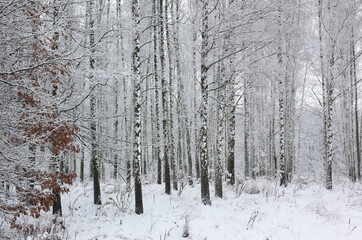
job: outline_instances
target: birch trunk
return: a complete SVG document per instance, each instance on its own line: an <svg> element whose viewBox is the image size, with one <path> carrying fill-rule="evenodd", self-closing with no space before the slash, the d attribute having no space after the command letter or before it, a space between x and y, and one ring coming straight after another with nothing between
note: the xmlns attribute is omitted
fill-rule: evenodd
<svg viewBox="0 0 362 240"><path fill-rule="evenodd" d="M141 87L140 64L140 18L139 14L140 14L139 4L138 0L132 0L132 12L134 35L133 43L134 47L132 57L132 67L134 79L134 89L133 93L134 97L134 116L133 120L134 130L133 159L134 165L134 174L135 196L135 214L143 214L142 186L140 176L140 165L142 160L141 145L141 106Z"/></svg>
<svg viewBox="0 0 362 240"><path fill-rule="evenodd" d="M228 101L229 105L231 106L230 109L228 121L228 161L227 167L228 173L228 178L229 182L227 182L231 185L234 185L235 181L235 108L236 110L235 101L235 96L236 92L235 91L235 87L233 81L231 81L231 86L230 93Z"/></svg>
<svg viewBox="0 0 362 240"><path fill-rule="evenodd" d="M211 205L210 195L209 191L208 172L209 159L208 158L208 148L207 144L208 138L208 118L207 114L208 102L208 92L207 75L208 69L207 65L208 53L208 30L208 19L209 15L208 8L208 0L202 0L202 16L201 20L202 22L201 37L202 41L201 50L201 93L202 97L200 118L201 118L200 145L201 179L201 196L202 202L206 205Z"/></svg>
<svg viewBox="0 0 362 240"><path fill-rule="evenodd" d="M161 0L159 6L160 31L159 33L160 41L160 48L159 52L160 56L161 71L162 97L162 101L163 117L162 121L164 137L164 152L163 156L164 164L164 169L165 191L166 194L171 194L171 182L170 178L169 155L169 130L168 126L169 122L168 117L169 116L168 109L168 103L167 84L165 76L165 61L164 38L164 31L165 29L164 24L163 7L164 9L163 0Z"/></svg>
<svg viewBox="0 0 362 240"><path fill-rule="evenodd" d="M224 104L225 98L225 93L224 88L219 86L224 83L221 83L223 82L219 80L219 85L217 93L217 140L216 153L215 176L215 196L222 198L223 196L222 182L223 170L222 163L223 161L222 156L223 140L224 130L225 108ZM224 68L223 63L219 64L222 65L218 75L221 80L225 80L224 73L225 69Z"/></svg>
<svg viewBox="0 0 362 240"><path fill-rule="evenodd" d="M83 182L84 182L84 168L85 152L84 147L83 145L81 151L81 155L80 170L80 181Z"/></svg>
<svg viewBox="0 0 362 240"><path fill-rule="evenodd" d="M90 107L91 121L90 125L91 135L91 160L93 180L94 199L94 204L101 205L101 195L99 177L99 172L97 154L97 125L95 121L96 107L96 98L93 93L91 93L90 100ZM89 2L88 14L89 18L89 26L90 30L89 41L92 55L91 53L89 60L91 74L90 75L90 80L91 84L94 79L93 71L95 70L95 61L94 57L95 49L94 50L95 45L94 22L94 18L93 14L94 4L93 0Z"/></svg>
<svg viewBox="0 0 362 240"><path fill-rule="evenodd" d="M244 174L245 178L246 178L250 177L250 173L249 154L249 108L248 89L248 83L249 85L247 78L244 78Z"/></svg>
<svg viewBox="0 0 362 240"><path fill-rule="evenodd" d="M118 131L119 127L118 112L119 107L118 100L119 88L118 83L118 79L115 79L115 91L114 108L115 108L114 112L116 119L115 117L114 126L114 132L115 146L118 146ZM113 172L113 178L117 180L118 170L118 152L116 149L114 153ZM118 22L120 23L121 21L121 1L117 0L117 6L116 17ZM120 48L119 50L120 43L118 35L117 37L117 45L116 47L117 51L117 55L120 55ZM117 25L119 26L118 31L121 31L121 24ZM108 3L108 12L109 10L109 1ZM109 11L107 15L109 16Z"/></svg>
<svg viewBox="0 0 362 240"><path fill-rule="evenodd" d="M197 77L196 58L196 54L197 32L194 26L193 31L193 51L192 55L193 55L192 61L193 65L193 76L194 90L193 94L194 118L194 140L196 144L195 145L195 162L196 180L200 179L200 156L199 145L196 143L199 143L199 139L198 128L199 127L198 120L198 111L199 111L197 103L197 88L198 84ZM191 25L195 26L195 20L193 20L193 24Z"/></svg>
<svg viewBox="0 0 362 240"><path fill-rule="evenodd" d="M324 32L321 25L327 26L325 27L330 31L333 25L332 18L332 12L331 5L329 1L327 3L327 11L325 16L323 9L323 4L322 0L319 0L319 10L318 12L319 24L320 56L321 68L322 79L323 101L323 117L324 143L324 156L325 178L325 185L326 189L332 189L332 159L333 155L332 148L332 141L333 137L332 126L332 108L333 82L334 76L333 72L334 64L334 44L331 38L332 33L328 33L329 35L328 37L324 37ZM321 22L326 18L329 22ZM323 63L325 58L327 59L327 63ZM326 48L324 50L323 45L326 44ZM328 54L324 51L328 49Z"/></svg>
<svg viewBox="0 0 362 240"><path fill-rule="evenodd" d="M230 91L229 96L228 103L230 107L228 122L228 139L227 162L228 178L228 182L231 186L235 184L235 131L236 127L235 125L236 103L235 99L236 95L236 91L235 89L236 85L234 77L233 78L234 72L229 72L228 80L230 84ZM226 34L225 41L226 45L227 44L226 48L224 52L227 54L233 53L234 49L231 37L232 30L228 30L230 31ZM229 56L229 61L228 65L229 67L229 71L232 71L233 66L234 62L234 54L231 56ZM231 7L235 0L228 0L228 6Z"/></svg>
<svg viewBox="0 0 362 240"><path fill-rule="evenodd" d="M155 155L155 159L157 163L157 184L161 184L162 182L162 161L160 153L161 136L160 135L160 125L159 118L160 114L159 97L159 92L158 71L157 73L158 68L157 47L157 28L158 24L157 9L157 5L156 0L153 0L152 11L153 9L153 52L154 74L155 96L155 113L156 119L155 117L156 132Z"/></svg>
<svg viewBox="0 0 362 240"><path fill-rule="evenodd" d="M283 72L282 43L282 13L281 6L279 6L278 14L278 23L279 27L278 30L279 34L278 45L278 57L279 77L278 81L279 93L279 100L278 98L279 106L279 138L280 166L280 186L284 185L285 187L287 184L286 166L285 157L285 125L284 118L285 114L284 109L284 90L285 86L284 79L282 72Z"/></svg>
<svg viewBox="0 0 362 240"><path fill-rule="evenodd" d="M64 171L62 171L62 165L63 161L59 158L59 153L55 150L56 146L56 143L53 143L51 148L52 152L52 172L59 176L59 174ZM59 216L62 216L61 194L59 189L52 188L52 192L55 196L55 198L52 211L53 215L56 214ZM59 31L58 33L57 30L54 34L53 38L54 40L50 48L54 51L58 50ZM58 6L54 6L54 10L53 14L54 20L55 22L57 18L59 13L59 8ZM58 87L56 83L53 84L53 89L52 94L54 98L58 95L57 94ZM35 149L31 149L34 156L34 162L35 160ZM61 180L57 180L58 182Z"/></svg>
<svg viewBox="0 0 362 240"><path fill-rule="evenodd" d="M169 131L169 154L171 166L172 174L172 182L174 190L178 190L178 183L175 157L176 153L175 139L174 134L174 115L173 111L175 103L174 104L173 86L174 80L174 76L173 71L174 73L172 58L173 58L172 54L171 43L169 23L169 19L173 19L173 9L172 4L169 6L168 0L165 0L165 22L166 22L165 26L166 40L168 56L169 78L169 89L168 87L169 95L170 108L169 115L169 128L166 130ZM168 11L169 7L171 10L169 17Z"/></svg>
<svg viewBox="0 0 362 240"><path fill-rule="evenodd" d="M353 79L354 99L354 107L355 127L355 137L356 145L357 163L356 176L358 181L361 181L361 163L360 144L359 129L358 108L358 86L356 64L355 44L354 37L354 28L352 24L351 29L351 47L350 47L352 63L351 66L351 78Z"/></svg>

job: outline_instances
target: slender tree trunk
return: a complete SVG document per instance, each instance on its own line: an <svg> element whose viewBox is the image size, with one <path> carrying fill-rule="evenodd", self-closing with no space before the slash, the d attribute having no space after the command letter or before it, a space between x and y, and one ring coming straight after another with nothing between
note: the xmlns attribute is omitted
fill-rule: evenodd
<svg viewBox="0 0 362 240"><path fill-rule="evenodd" d="M230 185L234 185L235 181L235 108L236 110L235 101L235 87L233 83L232 83L229 97L229 101L228 101L231 106L230 109L228 123L229 123L228 128L228 165L227 163L228 168L228 172L229 176L228 175L229 183Z"/></svg>
<svg viewBox="0 0 362 240"><path fill-rule="evenodd" d="M285 144L284 139L285 141L284 124L284 100L283 81L279 80L279 107L279 136L280 156L280 186L284 185L285 187L287 184L286 168L285 161Z"/></svg>
<svg viewBox="0 0 362 240"><path fill-rule="evenodd" d="M61 195L59 189L52 188L52 193L54 194L55 198L54 203L53 201L52 214L55 215L62 216L62 212ZM61 172L60 166L59 155L56 149L56 145L57 144L53 143L52 148L52 172L59 176ZM53 91L53 96L56 96L57 93L56 88L57 90L56 86ZM60 183L58 179L57 181Z"/></svg>
<svg viewBox="0 0 362 240"><path fill-rule="evenodd" d="M224 72L224 68L223 63L219 64L222 65L219 70L219 87L218 86L217 97L217 132L216 160L215 169L215 196L222 198L223 197L222 180L223 172L222 161L223 163L222 154L223 142L224 130L225 108L224 104L225 98L224 88L220 86L224 82L220 81L220 78L221 79L225 81Z"/></svg>
<svg viewBox="0 0 362 240"><path fill-rule="evenodd" d="M130 125L127 114L128 115L129 114L127 104L128 104L127 97L127 79L123 77L123 92L124 112L126 113L124 117L125 133L125 140L126 140L125 145L125 149L126 169L126 187L127 191L131 191L131 180L132 174L130 150L130 143L129 145L130 133L129 131Z"/></svg>
<svg viewBox="0 0 362 240"><path fill-rule="evenodd" d="M96 128L95 117L95 113L96 103L95 96L92 94L90 101L91 122L90 126L91 134L91 156L93 179L94 200L94 204L99 205L101 205L101 195L99 177L99 171L97 155L97 145Z"/></svg>
<svg viewBox="0 0 362 240"><path fill-rule="evenodd" d="M90 97L90 107L91 121L90 125L91 135L91 160L93 180L94 200L94 204L101 205L101 195L99 178L99 174L97 154L97 132L95 119L96 103L96 98L93 92ZM89 61L91 73L89 78L91 83L94 79L93 71L95 70L94 48L95 43L94 28L93 8L94 2L91 0L89 3L88 13L89 19L89 25L90 31L89 40L91 51L91 55Z"/></svg>
<svg viewBox="0 0 362 240"><path fill-rule="evenodd" d="M150 72L150 59L152 58L148 58L146 70L146 76L147 76L145 80L145 89L141 91L144 92L145 98L142 111L142 125L144 127L140 130L143 132L142 139L143 144L142 145L142 158L143 160L141 170L142 174L145 176L147 175L147 171L148 153L149 155L148 148L149 145L148 140L148 117L149 119L148 113L148 109L150 104L149 97L149 90L148 92L149 86L149 80L148 76ZM151 34L152 36L152 32L150 32ZM152 37L151 35L150 38Z"/></svg>
<svg viewBox="0 0 362 240"><path fill-rule="evenodd" d="M344 72L343 76L342 91L341 107L342 111L342 130L340 136L340 141L343 147L343 157L347 165L349 177L350 181L354 181L353 176L353 172L354 168L351 149L353 149L351 140L354 140L354 137L351 125L353 123L352 119L353 109L350 108L353 106L353 98L351 92L348 88L352 88L353 83L351 78L348 79L347 72Z"/></svg>
<svg viewBox="0 0 362 240"><path fill-rule="evenodd" d="M132 165L131 155L130 150L132 147L129 140L131 137L131 131L132 127L131 125L131 121L129 117L131 113L129 110L128 105L128 98L127 94L129 89L128 84L128 80L129 79L124 76L122 77L123 89L123 107L125 115L124 116L124 136L125 142L124 157L126 161L126 189L128 192L131 191ZM126 68L125 61L124 53L125 51L124 47L122 33L120 36L121 64L123 70ZM122 16L121 13L122 13L121 4L119 6L120 16Z"/></svg>
<svg viewBox="0 0 362 240"><path fill-rule="evenodd" d="M225 95L227 80L225 70L225 65L224 60L218 63L216 71L216 80L218 84L217 93L217 97L216 95L217 101L217 116L216 123L217 127L216 132L217 132L216 147L216 152L215 175L215 196L221 198L223 197L223 188L222 184L223 170L223 164L224 160L223 157L224 135L225 117L226 119L225 110ZM222 50L218 51L219 55L223 54L227 54L227 44L229 35L228 33L223 38L224 42L220 41L224 46ZM220 11L216 17L215 16L216 21L220 21L221 16L222 12L225 8L224 4L221 4Z"/></svg>
<svg viewBox="0 0 362 240"><path fill-rule="evenodd" d="M282 17L281 2L279 2L278 19L278 23L279 27L278 29L279 33L278 52L279 77L278 81L279 93L279 134L280 168L280 186L287 186L287 182L285 154L285 123L284 119L285 115L284 102L284 92L285 84L283 74L282 75L283 69L283 65L282 50L283 52L282 43Z"/></svg>
<svg viewBox="0 0 362 240"><path fill-rule="evenodd" d="M119 109L118 97L119 93L119 86L118 79L115 79L115 103L114 101L115 107L115 113L116 119L114 123L114 128L115 146L118 146L118 139L119 119L118 115ZM121 16L121 0L117 0L116 3L116 16L118 23L118 31L121 32L122 26L121 21L122 23ZM114 179L117 179L118 171L119 160L118 159L118 149L116 149L114 154L113 171L113 175ZM122 56L122 54L120 51L120 46L121 42L119 36L117 36L116 42L117 56L121 55ZM107 17L108 16L109 16L110 7L109 3L110 4L109 0L108 1ZM122 61L122 57L121 58L121 64L115 65L118 66L122 66L123 62Z"/></svg>
<svg viewBox="0 0 362 240"><path fill-rule="evenodd" d="M173 7L170 8L168 1L169 0L165 0L165 20L166 24L165 25L166 41L168 56L169 78L169 100L170 104L169 119L169 129L166 130L169 131L169 156L171 165L173 189L176 190L178 189L178 183L175 158L176 152L174 133L174 116L173 112L174 106L173 85L174 81L173 77L173 72L174 72L172 59L173 59L171 46L171 42L169 24L169 18L168 9L171 8L171 20L173 17Z"/></svg>
<svg viewBox="0 0 362 240"><path fill-rule="evenodd" d="M53 188L52 192L55 196L55 199L53 203L52 214L55 215L62 216L62 208L61 199L61 195L60 191ZM59 157L57 153L54 153L57 151L53 151L52 161L53 165L53 172L58 175L60 174ZM54 145L53 148L55 148Z"/></svg>
<svg viewBox="0 0 362 240"><path fill-rule="evenodd" d="M323 34L322 25L323 25L330 30L333 26L332 16L331 11L331 5L329 1L327 6L328 11L326 16L324 16L323 5L322 0L319 0L319 10L318 12L319 24L320 56L321 66L322 81L323 99L323 116L324 128L323 126L324 134L324 156L325 178L325 185L326 189L332 189L332 159L333 155L332 148L332 140L333 136L332 127L332 108L333 102L332 98L333 92L333 82L334 76L333 77L334 59L334 44L331 38L331 32L328 33L328 37L323 38ZM328 46L325 48L329 51L328 55L324 51L323 45L324 43ZM326 65L324 62L324 56L327 56L326 58L328 62ZM323 18L329 21L322 24Z"/></svg>
<svg viewBox="0 0 362 240"><path fill-rule="evenodd" d="M34 170L36 162L36 144L30 143L29 146L29 155L28 160L29 158L30 169ZM30 184L29 184L31 188L34 188L34 180L32 179L30 179Z"/></svg>
<svg viewBox="0 0 362 240"><path fill-rule="evenodd" d="M249 160L250 158L249 164L251 171L251 176L254 180L256 177L257 171L257 167L256 148L257 145L256 140L255 122L256 116L256 105L254 104L250 104L249 107L249 126L248 125L250 135L249 136L249 147L250 151L249 153L250 155ZM256 98L252 96L250 96L250 102L252 103L256 102Z"/></svg>
<svg viewBox="0 0 362 240"><path fill-rule="evenodd" d="M84 167L85 153L84 146L83 146L81 151L81 155L80 170L80 178L81 182L84 182Z"/></svg>
<svg viewBox="0 0 362 240"><path fill-rule="evenodd" d="M275 105L275 99L273 95L272 100L272 107L271 124L271 140L272 156L272 160L271 158L272 164L272 169L271 176L272 174L275 178L277 175L277 168L278 170L277 161L277 157L276 152L277 154L275 143Z"/></svg>
<svg viewBox="0 0 362 240"><path fill-rule="evenodd" d="M129 118L130 113L128 106L128 99L127 94L129 90L127 86L128 85L128 81L126 77L122 75L122 81L123 87L121 92L123 92L123 110L124 114L123 131L125 141L123 146L124 152L124 156L126 167L126 189L128 192L131 191L131 179L132 175L131 160L130 148L131 148L129 139L131 138L130 130L131 128ZM124 53L123 34L119 34L119 37L117 37L117 46L120 50L120 55L121 59L120 60L121 64L120 65L122 69L126 69ZM117 3L117 8L118 22L119 32L122 28L122 5L121 0L117 0L116 5Z"/></svg>
<svg viewBox="0 0 362 240"><path fill-rule="evenodd" d="M332 119L331 115L332 111L332 97L333 91L330 85L326 88L327 90L327 101L326 105L327 109L327 122L326 120L327 127L326 125L327 133L326 152L327 156L326 169L326 189L332 190L332 160L333 156L332 147L333 132L332 131ZM332 77L332 75L329 76Z"/></svg>
<svg viewBox="0 0 362 240"><path fill-rule="evenodd" d="M351 69L351 76L353 80L354 98L354 106L355 126L355 135L356 147L357 163L357 167L356 176L358 181L361 181L361 163L360 144L359 129L358 108L358 86L356 70L356 56L355 51L354 32L354 28L352 24L351 29L351 56L352 60Z"/></svg>
<svg viewBox="0 0 362 240"><path fill-rule="evenodd" d="M356 155L355 150L356 146L355 135L355 130L354 103L354 80L352 76L352 74L350 74L349 79L347 75L348 74L344 74L345 80L347 84L346 88L347 96L346 101L347 99L347 104L342 107L346 109L346 126L347 124L346 132L345 136L348 147L346 153L348 159L350 172L351 181L354 182L356 181Z"/></svg>
<svg viewBox="0 0 362 240"><path fill-rule="evenodd" d="M248 91L249 87L248 84L249 84L247 79L245 76L244 81L244 174L245 178L251 177L250 176L250 172L249 153L249 104L248 99L249 101L248 94L249 94Z"/></svg>
<svg viewBox="0 0 362 240"><path fill-rule="evenodd" d="M55 149L57 148L55 141L52 145L52 171L57 175L57 179L58 177L62 171L62 160L59 159L59 150ZM55 196L55 200L54 200L52 212L54 216L55 214L62 217L62 214L61 193L59 189L54 188L53 187L52 192ZM55 31L53 38L53 41L51 47L54 52L58 51L59 45L59 32ZM54 5L54 9L53 16L54 17L53 21L56 22L59 12L59 7ZM58 86L55 82L53 85L52 95L54 98L57 96ZM60 180L56 180L59 182L60 184Z"/></svg>
<svg viewBox="0 0 362 240"><path fill-rule="evenodd" d="M306 82L308 70L308 64L307 62L304 77L303 79L302 94L300 102L298 120L298 132L297 147L297 151L296 166L299 167L300 167L301 159L300 155L301 153L301 135L302 117L302 111L305 99L305 92Z"/></svg>
<svg viewBox="0 0 362 240"><path fill-rule="evenodd" d="M118 155L117 150L115 150L113 164L113 178L116 179L117 179L118 171ZM118 132L118 120L116 120L114 124L115 126L114 132L115 136L115 146L117 146L118 133L117 135L116 132Z"/></svg>
<svg viewBox="0 0 362 240"><path fill-rule="evenodd" d="M118 116L118 107L119 109L118 102L118 79L116 79L115 82L115 90L116 88L115 94L115 98L114 102L115 106L115 113L116 118L114 122L114 141L115 146L118 146L118 129L119 125ZM118 171L118 150L116 149L114 153L113 172L113 178L116 179L117 179Z"/></svg>
<svg viewBox="0 0 362 240"><path fill-rule="evenodd" d="M198 83L197 78L196 57L196 52L197 32L194 26L193 31L193 54L192 52L193 57L192 61L193 65L193 73L194 93L193 99L194 111L194 135L195 139L194 140L196 144L195 147L195 162L196 180L200 179L200 159L199 144L198 146L199 140L199 136L200 138L198 131L199 124L198 123L198 111L199 111L197 103L197 87ZM191 25L195 26L195 22L193 19L193 24Z"/></svg>
<svg viewBox="0 0 362 240"><path fill-rule="evenodd" d="M327 125L326 129L327 131L327 140L326 151L327 155L326 170L326 189L332 190L332 165L333 151L332 142L333 138L332 123L333 98L333 90L334 74L333 69L334 71L335 55L334 57L335 51L335 44L333 40L329 36L328 43L329 47L328 66L328 77L326 80L326 99ZM330 16L329 23L328 22L330 31L333 27L333 19L334 15L333 11L335 11L334 6L333 7L330 1L328 3L328 11Z"/></svg>
<svg viewBox="0 0 362 240"><path fill-rule="evenodd" d="M186 130L186 144L187 150L188 166L187 171L188 177L188 181L189 185L193 185L193 170L192 163L191 146L191 136L190 131L187 127Z"/></svg>
<svg viewBox="0 0 362 240"><path fill-rule="evenodd" d="M211 205L210 195L209 191L208 172L208 167L209 163L207 141L208 143L208 118L207 114L208 102L208 91L207 74L208 70L207 63L209 46L208 45L208 36L209 32L208 25L208 19L209 15L208 6L208 0L202 0L202 19L201 17L202 24L201 37L202 41L201 50L201 92L202 96L201 109L200 117L201 117L200 145L201 169L201 196L202 202L206 205Z"/></svg>
<svg viewBox="0 0 362 240"><path fill-rule="evenodd" d="M160 57L161 70L162 94L162 101L163 117L162 121L164 137L164 154L163 158L164 162L164 168L165 190L165 194L171 194L171 182L170 178L169 155L169 129L168 122L169 124L168 117L169 116L168 109L168 104L167 83L165 77L165 61L164 38L164 21L163 10L164 6L163 4L163 0L161 0L159 6L160 31L160 51L159 49Z"/></svg>
<svg viewBox="0 0 362 240"><path fill-rule="evenodd" d="M71 155L73 163L73 168L72 172L75 173L77 172L77 162L76 153L74 152L72 152Z"/></svg>
<svg viewBox="0 0 362 240"><path fill-rule="evenodd" d="M133 41L134 47L132 57L132 67L134 78L134 116L133 120L134 130L134 151L133 155L134 169L133 168L134 174L135 196L135 214L143 214L142 186L140 176L140 165L142 161L141 148L141 109L141 86L140 63L140 24L140 13L139 4L138 0L132 0L132 15L133 21L134 37Z"/></svg>
<svg viewBox="0 0 362 240"><path fill-rule="evenodd" d="M158 71L157 73L158 68L157 47L157 25L158 27L157 7L156 0L153 0L153 7L152 5L153 11L153 53L154 73L155 95L155 110L156 120L155 118L156 124L156 145L155 150L157 165L157 183L160 184L162 183L162 161L160 153L161 136L160 135L160 128L159 115L160 117L159 108L160 110L159 103L159 94Z"/></svg>
<svg viewBox="0 0 362 240"><path fill-rule="evenodd" d="M103 180L105 179L105 168L104 159L107 158L107 152L103 148L99 146L103 141L103 136L108 135L106 127L104 124L105 122L105 114L107 106L105 103L104 88L98 88L97 91L95 103L96 108L95 112L99 112L101 114L97 116L99 120L96 123L97 137L97 152L96 150L98 165L98 170L99 178ZM97 26L101 26L102 22L102 18L108 15L104 14L105 4L104 0L99 0L95 2L96 15L93 16L97 22ZM100 56L97 64L100 66L103 60ZM97 8L98 5L98 10ZM107 26L106 27L108 30Z"/></svg>
<svg viewBox="0 0 362 240"><path fill-rule="evenodd" d="M319 55L320 61L321 74L322 90L322 100L323 120L323 164L326 172L327 166L326 168L327 158L327 153L326 149L327 141L327 134L326 125L327 127L326 120L326 98L325 75L324 58L324 54L322 28L322 12L323 4L322 0L318 0L318 29L319 33L320 57Z"/></svg>
<svg viewBox="0 0 362 240"><path fill-rule="evenodd" d="M149 165L149 170L150 170L152 174L151 179L157 181L157 174L158 176L157 169L157 160L158 156L156 154L157 142L156 137L157 139L156 126L156 121L158 121L155 110L155 98L154 94L151 93L150 105L151 123L151 143L152 141L151 150L151 162ZM156 89L155 85L154 80L153 78L151 81L151 88ZM155 74L155 72L152 73Z"/></svg>

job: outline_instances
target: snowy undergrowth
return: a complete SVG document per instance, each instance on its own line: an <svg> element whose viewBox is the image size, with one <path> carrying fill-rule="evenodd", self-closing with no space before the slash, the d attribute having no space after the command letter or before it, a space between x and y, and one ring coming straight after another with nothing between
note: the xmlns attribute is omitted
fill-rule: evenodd
<svg viewBox="0 0 362 240"><path fill-rule="evenodd" d="M102 185L102 206L93 205L92 185L75 184L68 195L63 196L63 210L64 220L69 239L138 239L171 240L182 239L186 218L188 222L189 232L188 239L198 240L269 239L283 240L298 239L356 239L360 240L362 235L362 185L345 182L340 184L336 184L333 191L326 191L321 184L313 183L302 180L296 180L286 188L279 187L276 181L264 179L240 181L235 190L229 186L224 186L224 199L214 198L214 190L211 185L212 206L203 206L200 199L200 185L196 183L194 187L186 186L180 197L175 190L171 196L164 194L164 187L152 184L143 186L144 215L136 215L133 211L134 200L133 191L130 195L121 187L109 183Z"/></svg>

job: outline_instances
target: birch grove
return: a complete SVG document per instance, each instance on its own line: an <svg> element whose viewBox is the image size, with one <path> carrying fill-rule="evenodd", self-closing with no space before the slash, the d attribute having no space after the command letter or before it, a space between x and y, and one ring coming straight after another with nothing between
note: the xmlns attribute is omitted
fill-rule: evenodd
<svg viewBox="0 0 362 240"><path fill-rule="evenodd" d="M165 194L181 196L184 188L200 186L200 203L211 206L213 197L225 198L225 189L237 192L251 179L277 179L279 188L283 188L303 177L322 182L327 190L332 190L335 183L344 177L353 182L361 181L361 50L362 22L360 1L317 0L310 2L302 0L254 1L182 0L156 0L18 1L5 0L0 3L0 107L1 113L0 180L0 213L15 229L18 217L28 211L35 216L52 208L54 215L62 215L61 195L68 191L67 184L78 178L83 184L92 181L93 203L99 207L107 202L103 194L107 183L114 183L116 191L134 194L135 214L142 214L151 210L143 208L143 186L150 184L162 185ZM37 194L45 198L31 205L29 199L35 200Z"/></svg>

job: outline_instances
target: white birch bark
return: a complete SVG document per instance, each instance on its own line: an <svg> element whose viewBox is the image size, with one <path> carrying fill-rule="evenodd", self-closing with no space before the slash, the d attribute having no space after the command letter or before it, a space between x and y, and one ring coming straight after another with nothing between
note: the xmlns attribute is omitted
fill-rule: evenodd
<svg viewBox="0 0 362 240"><path fill-rule="evenodd" d="M172 50L171 46L170 27L169 28L170 19L173 20L173 6L170 7L169 1L165 0L165 20L166 24L165 25L166 41L168 56L169 78L169 82L168 87L170 107L169 116L169 128L166 130L169 131L169 155L171 167L172 177L172 184L174 190L178 190L178 182L176 164L176 157L175 159L176 151L174 131L174 113L173 111L175 103L174 98L174 72ZM169 17L168 9L171 9Z"/></svg>
<svg viewBox="0 0 362 240"><path fill-rule="evenodd" d="M135 210L136 214L143 214L142 186L140 176L140 165L142 160L141 145L141 106L141 86L140 63L140 11L139 4L138 0L132 0L132 13L134 34L133 43L134 47L132 57L132 66L134 81L134 88L133 92L134 100L134 116L133 120L134 130L133 158L134 173L135 195Z"/></svg>
<svg viewBox="0 0 362 240"><path fill-rule="evenodd" d="M208 69L207 65L208 53L208 37L209 31L208 26L209 24L208 19L209 15L208 4L208 0L202 0L202 15L201 19L202 23L201 36L202 41L201 50L201 93L202 97L200 118L201 118L200 144L200 151L201 173L201 196L202 202L206 205L211 205L210 195L209 191L208 172L208 167L209 163L207 141L208 143L208 118L207 114L208 102L208 90L207 75Z"/></svg>
<svg viewBox="0 0 362 240"><path fill-rule="evenodd" d="M164 33L165 27L164 16L163 12L164 8L164 4L163 0L161 0L159 6L160 32L159 30L160 46L159 52L160 58L161 71L160 78L161 76L162 94L162 102L163 116L162 120L164 149L163 159L164 163L164 169L165 191L166 194L171 194L170 172L169 161L169 141L170 143L169 134L169 121L168 100L168 96L167 82L165 76L165 60L164 37Z"/></svg>
<svg viewBox="0 0 362 240"><path fill-rule="evenodd" d="M90 124L91 136L91 160L93 180L94 200L94 204L99 205L101 204L101 195L99 181L99 173L97 149L98 149L97 142L97 125L95 121L96 109L96 96L91 92L90 101L90 110L91 120ZM89 42L91 53L89 60L90 68L90 77L89 77L91 84L94 80L95 61L94 57L95 49L94 50L95 44L94 21L93 11L94 9L94 4L93 0L91 0L88 7L89 27L90 32L89 37Z"/></svg>

